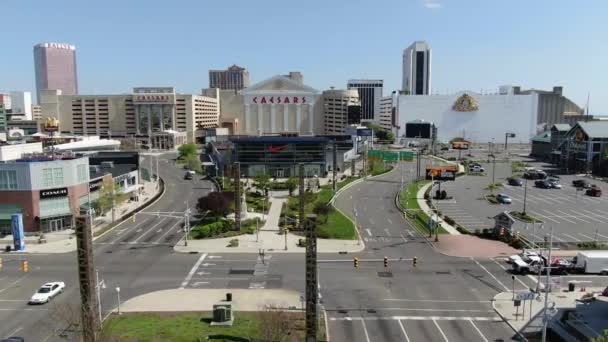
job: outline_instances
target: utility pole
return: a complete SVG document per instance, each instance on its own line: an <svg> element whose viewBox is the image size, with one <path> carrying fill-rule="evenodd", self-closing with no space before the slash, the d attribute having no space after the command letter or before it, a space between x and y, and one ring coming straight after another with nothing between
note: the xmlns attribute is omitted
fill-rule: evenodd
<svg viewBox="0 0 608 342"><path fill-rule="evenodd" d="M234 166L234 188L235 198L234 196L235 204L235 230L240 232L241 226L241 209L240 178L240 163L235 161Z"/></svg>
<svg viewBox="0 0 608 342"><path fill-rule="evenodd" d="M79 275L79 283L81 303L82 337L84 341L90 341L94 342L98 341L97 333L99 329L100 322L98 322L95 310L99 304L96 299L94 292L97 282L93 272L94 271L93 264L94 266L91 230L91 223L88 216L79 216L75 218L76 224L77 255Z"/></svg>
<svg viewBox="0 0 608 342"><path fill-rule="evenodd" d="M527 190L527 186L528 180L529 179L525 178L524 191L523 212L524 217L526 214L526 206Z"/></svg>
<svg viewBox="0 0 608 342"><path fill-rule="evenodd" d="M304 204L305 206L304 199L304 164L299 164L299 213L298 218L299 226L299 230L302 231L304 230Z"/></svg>
<svg viewBox="0 0 608 342"><path fill-rule="evenodd" d="M334 138L333 145L333 164L332 168L333 172L333 192L335 193L337 190L336 179L337 181L337 144L335 139Z"/></svg>
<svg viewBox="0 0 608 342"><path fill-rule="evenodd" d="M191 212L188 203L186 211L184 213L184 220L185 240L185 245L187 248L188 244L188 237L190 230L190 216Z"/></svg>
<svg viewBox="0 0 608 342"><path fill-rule="evenodd" d="M316 215L310 214L306 219L306 342L317 342L318 321L317 314L318 290L317 269L317 256Z"/></svg>
<svg viewBox="0 0 608 342"><path fill-rule="evenodd" d="M548 251L548 257L547 262L549 263L549 267L546 272L545 298L543 313L543 323L542 338L542 342L546 342L547 333L547 329L549 318L547 314L548 301L550 290L551 283L550 282L550 276L551 258L552 242L553 230L553 226L551 226L549 238L549 244L547 245Z"/></svg>
<svg viewBox="0 0 608 342"><path fill-rule="evenodd" d="M496 158L494 154L492 154L493 160L492 177L492 183L490 188L491 190L491 194L493 194L493 190L495 185L495 174Z"/></svg>

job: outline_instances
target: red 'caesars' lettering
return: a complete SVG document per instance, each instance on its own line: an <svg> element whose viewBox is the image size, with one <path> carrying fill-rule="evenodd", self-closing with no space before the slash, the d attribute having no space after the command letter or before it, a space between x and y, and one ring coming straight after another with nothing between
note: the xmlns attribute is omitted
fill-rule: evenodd
<svg viewBox="0 0 608 342"><path fill-rule="evenodd" d="M302 103L306 103L306 98L304 97L302 97Z"/></svg>
<svg viewBox="0 0 608 342"><path fill-rule="evenodd" d="M269 100L270 103L274 103L274 97L271 97Z"/></svg>
<svg viewBox="0 0 608 342"><path fill-rule="evenodd" d="M264 97L262 97L261 102L263 104L267 103L266 98Z"/></svg>
<svg viewBox="0 0 608 342"><path fill-rule="evenodd" d="M295 104L299 102L298 99L299 101L298 97L295 97L294 95L293 99L293 103Z"/></svg>
<svg viewBox="0 0 608 342"><path fill-rule="evenodd" d="M289 97L285 97L284 99L284 103L287 103L285 104L290 103Z"/></svg>
<svg viewBox="0 0 608 342"><path fill-rule="evenodd" d="M252 101L255 103L259 103L257 101L257 97L253 97Z"/></svg>
<svg viewBox="0 0 608 342"><path fill-rule="evenodd" d="M281 97L277 97L277 102L279 105L282 101Z"/></svg>

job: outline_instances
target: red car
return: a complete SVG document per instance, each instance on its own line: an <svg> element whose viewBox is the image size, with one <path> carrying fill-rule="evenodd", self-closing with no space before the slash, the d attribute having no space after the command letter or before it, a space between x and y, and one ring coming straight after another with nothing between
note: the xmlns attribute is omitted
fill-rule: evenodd
<svg viewBox="0 0 608 342"><path fill-rule="evenodd" d="M601 197L602 193L601 189L599 187L595 187L595 186L588 189L586 191L586 195L591 196L597 197Z"/></svg>

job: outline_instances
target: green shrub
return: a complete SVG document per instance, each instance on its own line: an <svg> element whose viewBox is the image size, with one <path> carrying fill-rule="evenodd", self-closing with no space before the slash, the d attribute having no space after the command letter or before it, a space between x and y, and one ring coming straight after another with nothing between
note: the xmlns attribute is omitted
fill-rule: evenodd
<svg viewBox="0 0 608 342"><path fill-rule="evenodd" d="M445 216L444 219L444 221L450 225L454 225L455 223L455 221L451 218L447 216Z"/></svg>
<svg viewBox="0 0 608 342"><path fill-rule="evenodd" d="M318 215L326 215L329 213L330 209L329 205L325 203L321 202L316 202L313 209L313 212Z"/></svg>
<svg viewBox="0 0 608 342"><path fill-rule="evenodd" d="M239 240L237 239L231 239L229 242L228 247L238 247L239 245Z"/></svg>

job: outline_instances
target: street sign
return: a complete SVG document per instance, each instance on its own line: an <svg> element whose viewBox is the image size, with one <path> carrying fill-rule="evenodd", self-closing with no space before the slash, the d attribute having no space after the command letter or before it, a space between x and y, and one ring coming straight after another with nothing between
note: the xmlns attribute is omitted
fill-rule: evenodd
<svg viewBox="0 0 608 342"><path fill-rule="evenodd" d="M403 160L410 161L414 159L414 152L410 151L401 151L399 152L400 156L400 159Z"/></svg>
<svg viewBox="0 0 608 342"><path fill-rule="evenodd" d="M515 301L514 299L514 307L518 307L521 306L521 300L516 299Z"/></svg>
<svg viewBox="0 0 608 342"><path fill-rule="evenodd" d="M458 169L457 165L447 165L449 166L429 167L426 168L426 180L449 181L455 180Z"/></svg>
<svg viewBox="0 0 608 342"><path fill-rule="evenodd" d="M524 293L517 293L516 296L516 300L524 300L522 301L530 300L535 299L533 298L537 295L535 293L531 292L528 292Z"/></svg>

